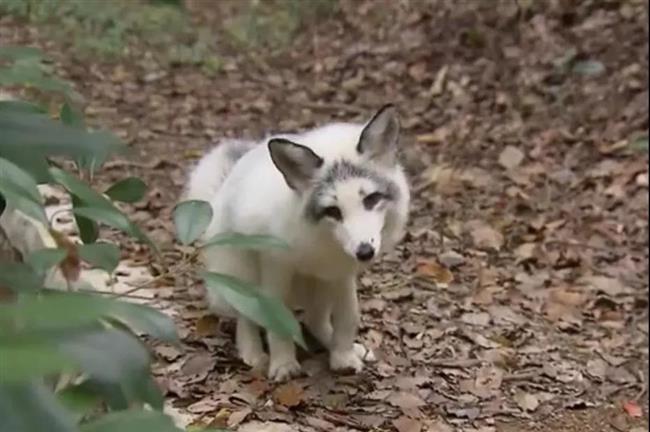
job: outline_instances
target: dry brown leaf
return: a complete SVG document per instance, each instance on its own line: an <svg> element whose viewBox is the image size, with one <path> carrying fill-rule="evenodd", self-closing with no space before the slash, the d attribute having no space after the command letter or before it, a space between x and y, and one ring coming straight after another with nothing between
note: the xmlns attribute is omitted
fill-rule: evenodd
<svg viewBox="0 0 650 432"><path fill-rule="evenodd" d="M507 170L510 170L519 166L524 159L525 156L523 152L517 148L513 146L508 146L500 153L498 161L500 165Z"/></svg>
<svg viewBox="0 0 650 432"><path fill-rule="evenodd" d="M494 366L484 366L479 369L476 375L476 377L473 383L472 393L481 398L486 399L495 395L499 390L502 383L504 373L502 369Z"/></svg>
<svg viewBox="0 0 650 432"><path fill-rule="evenodd" d="M212 336L216 334L218 329L219 322L218 318L212 315L205 315L197 320L196 325L196 331L197 335L201 337L208 336Z"/></svg>
<svg viewBox="0 0 650 432"><path fill-rule="evenodd" d="M276 388L273 392L273 398L277 403L289 408L295 407L302 403L304 396L304 388L295 382L292 381L287 383L283 384Z"/></svg>
<svg viewBox="0 0 650 432"><path fill-rule="evenodd" d="M434 260L420 260L417 265L416 272L418 276L425 278L439 284L448 284L452 282L454 278L452 272L448 269L444 267Z"/></svg>
<svg viewBox="0 0 650 432"><path fill-rule="evenodd" d="M517 261L522 262L520 261L525 261L533 258L535 253L537 249L537 243L524 243L516 248L514 251L515 256L517 257Z"/></svg>
<svg viewBox="0 0 650 432"><path fill-rule="evenodd" d="M472 221L466 225L470 229L470 234L476 247L484 249L491 249L500 250L504 243L504 238L502 234L482 221Z"/></svg>
<svg viewBox="0 0 650 432"><path fill-rule="evenodd" d="M460 318L462 322L470 325L477 326L486 326L490 323L491 319L490 315L485 312L480 312L476 313L466 313L462 314Z"/></svg>
<svg viewBox="0 0 650 432"><path fill-rule="evenodd" d="M539 405L539 401L537 397L533 394L518 390L514 395L514 399L518 406L524 411L528 412L532 412L536 410Z"/></svg>
<svg viewBox="0 0 650 432"><path fill-rule="evenodd" d="M49 231L52 237L59 248L66 251L66 257L60 262L59 267L64 278L69 282L74 282L78 280L81 272L81 261L76 244L72 241L64 234L51 228Z"/></svg>
<svg viewBox="0 0 650 432"><path fill-rule="evenodd" d="M235 428L246 419L246 417L252 413L252 408L247 407L237 411L233 412L228 418L227 423L227 428Z"/></svg>
<svg viewBox="0 0 650 432"><path fill-rule="evenodd" d="M597 291L602 292L612 297L630 293L630 289L622 284L618 279L604 276L588 276L580 279L581 283L588 286Z"/></svg>
<svg viewBox="0 0 650 432"><path fill-rule="evenodd" d="M426 403L418 396L412 393L404 392L394 392L388 397L387 401L392 405L399 408L406 409L412 409L424 406Z"/></svg>
<svg viewBox="0 0 650 432"><path fill-rule="evenodd" d="M422 428L422 423L418 420L410 418L406 416L402 416L392 421L394 425L398 432L420 432Z"/></svg>
<svg viewBox="0 0 650 432"><path fill-rule="evenodd" d="M465 258L460 254L452 250L441 253L438 258L440 261L440 263L449 268L454 267L461 265L465 262Z"/></svg>
<svg viewBox="0 0 650 432"><path fill-rule="evenodd" d="M416 137L416 141L421 143L432 144L436 144L445 142L448 137L450 133L449 129L443 126L430 133L423 134Z"/></svg>

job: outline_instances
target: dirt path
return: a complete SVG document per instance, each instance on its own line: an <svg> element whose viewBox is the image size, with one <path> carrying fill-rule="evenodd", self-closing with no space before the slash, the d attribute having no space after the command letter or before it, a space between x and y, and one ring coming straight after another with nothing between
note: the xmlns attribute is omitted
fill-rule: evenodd
<svg viewBox="0 0 650 432"><path fill-rule="evenodd" d="M180 255L171 243L170 213L190 163L219 136L258 136L267 131L306 127L333 119L362 120L386 100L398 103L406 135L402 145L415 193L409 233L399 249L362 277L363 340L377 351L380 361L358 376L332 377L319 356L306 355L304 364L309 376L279 388L254 375L235 360L231 325L208 318L201 300L201 287L184 277L159 279L159 297L174 303L186 353L159 346L156 372L171 404L197 424L238 426L254 421L287 422L298 430L499 431L647 431L648 305L648 60L647 1L521 2L521 9L508 2L371 1L341 1L342 11L298 36L288 51L276 56L226 56L224 70L212 78L193 68L158 69L144 60L108 65L77 61L24 26L7 19L0 40L46 45L89 102L87 112L95 121L120 133L140 153L140 161L117 161L106 167L105 179L131 172L145 177L153 188L146 202L133 208L133 214L166 248L170 264ZM128 251L132 261L147 262L146 250L132 244Z"/></svg>

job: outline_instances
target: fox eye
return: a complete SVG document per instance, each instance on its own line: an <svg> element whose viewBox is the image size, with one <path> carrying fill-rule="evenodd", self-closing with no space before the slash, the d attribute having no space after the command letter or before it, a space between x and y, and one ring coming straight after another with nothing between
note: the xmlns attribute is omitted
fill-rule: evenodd
<svg viewBox="0 0 650 432"><path fill-rule="evenodd" d="M382 200L384 197L383 193L377 192L373 192L365 197L363 200L364 207L369 210L370 210L376 206L378 202Z"/></svg>
<svg viewBox="0 0 650 432"><path fill-rule="evenodd" d="M328 217L338 221L341 221L343 217L342 216L341 210L336 206L329 206L323 209L323 214Z"/></svg>

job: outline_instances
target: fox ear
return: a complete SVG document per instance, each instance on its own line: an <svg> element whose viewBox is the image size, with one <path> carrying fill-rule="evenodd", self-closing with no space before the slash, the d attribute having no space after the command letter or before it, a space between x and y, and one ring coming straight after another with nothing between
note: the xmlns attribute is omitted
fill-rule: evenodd
<svg viewBox="0 0 650 432"><path fill-rule="evenodd" d="M299 191L304 190L307 186L317 170L323 165L323 160L310 149L307 147L282 138L274 138L269 141L268 146L271 158L274 164L282 174L288 186L292 189Z"/></svg>
<svg viewBox="0 0 650 432"><path fill-rule="evenodd" d="M397 151L397 147L400 131L400 125L396 109L391 103L381 108L366 125L361 133L357 149L359 153L366 156L370 159L387 164L393 163Z"/></svg>

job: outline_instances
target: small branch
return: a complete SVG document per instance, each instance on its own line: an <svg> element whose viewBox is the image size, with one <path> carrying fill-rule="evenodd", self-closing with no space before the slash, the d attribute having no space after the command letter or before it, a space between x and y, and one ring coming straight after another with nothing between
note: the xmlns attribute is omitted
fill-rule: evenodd
<svg viewBox="0 0 650 432"><path fill-rule="evenodd" d="M478 366L482 364L484 360L476 359L460 359L456 360L452 359L436 359L427 362L427 366L428 365L436 367L453 368L465 368Z"/></svg>

